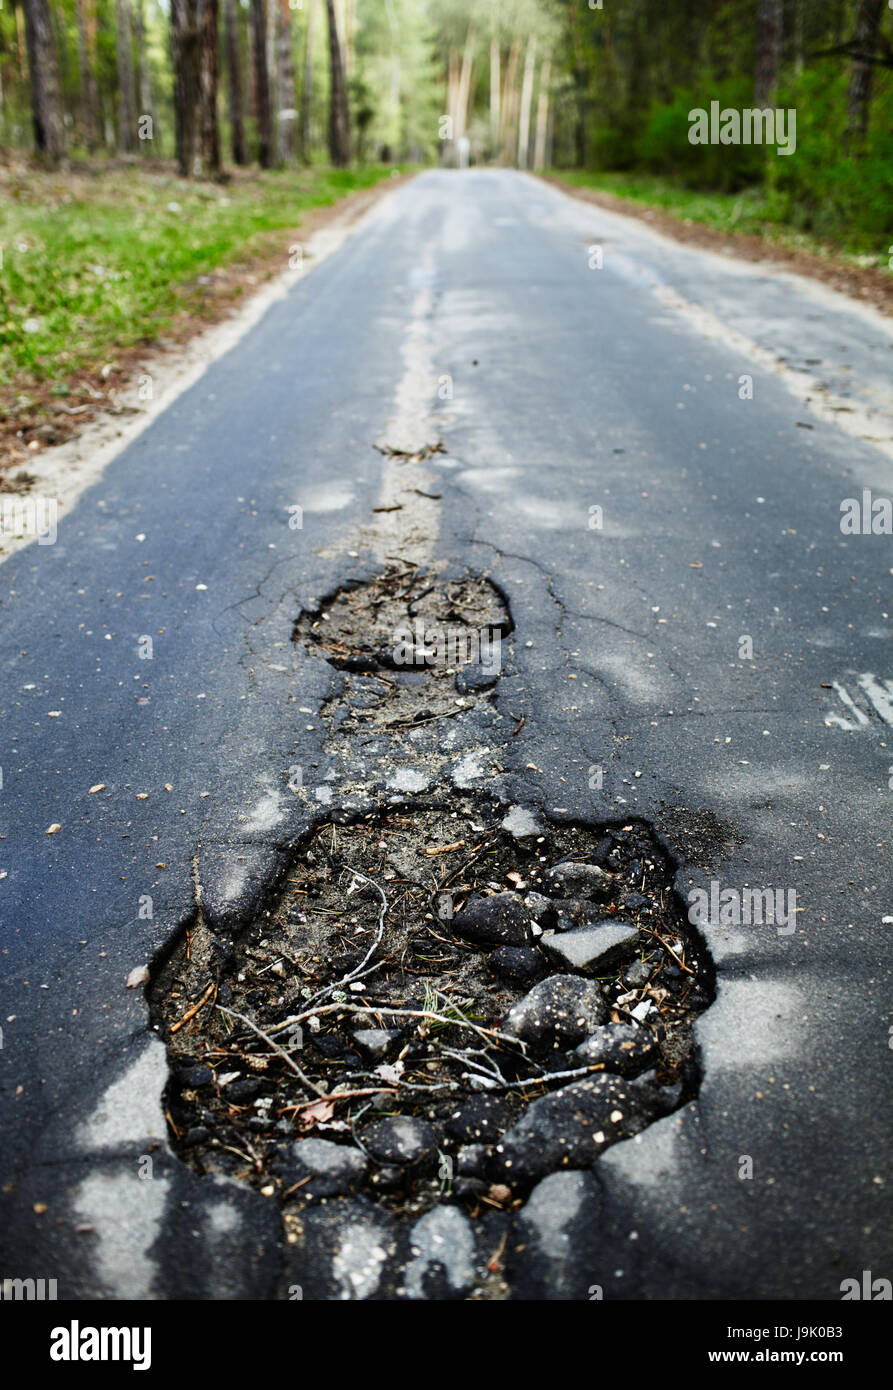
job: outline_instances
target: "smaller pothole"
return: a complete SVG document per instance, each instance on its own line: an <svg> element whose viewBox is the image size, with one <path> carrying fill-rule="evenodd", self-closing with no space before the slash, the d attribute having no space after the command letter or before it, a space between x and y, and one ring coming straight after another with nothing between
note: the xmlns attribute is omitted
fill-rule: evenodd
<svg viewBox="0 0 893 1390"><path fill-rule="evenodd" d="M369 582L341 588L314 611L300 614L293 637L344 674L344 681L323 712L323 718L338 710L339 735L365 729L389 731L408 728L458 713L485 695L499 681L507 655L506 641L512 629L510 614L498 590L484 577L468 574L441 577L426 567L394 563Z"/></svg>
<svg viewBox="0 0 893 1390"><path fill-rule="evenodd" d="M446 807L408 806L315 829L297 855L276 900L235 942L215 937L200 920L191 928L153 983L153 1008L169 1049L172 1077L165 1101L174 1147L197 1172L225 1174L281 1198L286 1221L317 1202L359 1193L397 1215L415 1218L438 1204L460 1204L471 1218L519 1205L534 1182L553 1171L589 1167L605 1149L678 1106L697 1086L690 1025L711 999L710 966L672 888L673 865L647 826L639 822L599 828L546 824L516 840L498 807L454 801Z"/></svg>

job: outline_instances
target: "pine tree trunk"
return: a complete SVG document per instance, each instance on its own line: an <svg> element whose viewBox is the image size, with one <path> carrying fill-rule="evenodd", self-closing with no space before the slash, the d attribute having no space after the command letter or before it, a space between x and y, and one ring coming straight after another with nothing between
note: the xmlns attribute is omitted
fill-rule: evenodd
<svg viewBox="0 0 893 1390"><path fill-rule="evenodd" d="M354 43L356 16L356 0L344 0L344 42L343 46L345 81L349 85L354 65Z"/></svg>
<svg viewBox="0 0 893 1390"><path fill-rule="evenodd" d="M273 168L275 154L272 121L272 111L266 47L266 19L263 0L252 0L252 16L255 75L255 100L258 135L258 158L262 168Z"/></svg>
<svg viewBox="0 0 893 1390"><path fill-rule="evenodd" d="M248 163L245 139L243 102L243 82L236 0L224 0L224 17L228 86L232 161L240 167Z"/></svg>
<svg viewBox="0 0 893 1390"><path fill-rule="evenodd" d="M492 150L495 155L498 151L500 118L500 51L497 39L492 38L490 48L490 141Z"/></svg>
<svg viewBox="0 0 893 1390"><path fill-rule="evenodd" d="M313 88L315 26L317 10L317 0L307 0L308 7L306 33L306 38L299 138L300 157L304 164L310 164L310 129Z"/></svg>
<svg viewBox="0 0 893 1390"><path fill-rule="evenodd" d="M278 0L278 28L277 43L279 114L279 145L281 157L286 163L293 163L295 158L295 137L297 112L295 107L296 95L294 63L292 45L291 9L288 0Z"/></svg>
<svg viewBox="0 0 893 1390"><path fill-rule="evenodd" d="M277 47L276 40L277 26L278 0L267 0L265 12L266 26L265 32L266 48L266 60L271 118L272 148L272 167L278 167L281 159L279 122L279 80L277 62Z"/></svg>
<svg viewBox="0 0 893 1390"><path fill-rule="evenodd" d="M526 170L528 164L529 148L530 120L535 68L536 37L532 34L528 41L522 87L519 122L517 157L517 165L519 169Z"/></svg>
<svg viewBox="0 0 893 1390"><path fill-rule="evenodd" d="M517 38L513 41L509 54L505 78L501 108L502 129L500 142L502 153L502 162L509 164L514 163L515 147L515 127L518 105L517 78L520 61L520 42Z"/></svg>
<svg viewBox="0 0 893 1390"><path fill-rule="evenodd" d="M138 115L138 135L143 118L149 117L151 124L151 139L141 138L140 143L144 153L148 154L158 147L159 133L156 113L154 109L150 71L146 50L145 33L144 0L136 0L135 22L137 42L139 110Z"/></svg>
<svg viewBox="0 0 893 1390"><path fill-rule="evenodd" d="M572 71L575 94L575 112L574 131L575 159L577 167L586 168L588 158L587 120L588 112L588 87L587 72L583 52L576 6L571 4L569 13L572 35L573 63ZM611 30L607 15L604 24L606 53L611 54Z"/></svg>
<svg viewBox="0 0 893 1390"><path fill-rule="evenodd" d="M845 140L849 143L863 141L867 133L873 84L873 64L854 59L849 83ZM854 40L857 51L868 56L873 55L876 49L882 11L884 7L884 0L861 0L857 16Z"/></svg>
<svg viewBox="0 0 893 1390"><path fill-rule="evenodd" d="M94 0L77 0L76 13L81 94L81 122L83 138L88 152L92 153L99 142L99 122L95 70L95 17Z"/></svg>
<svg viewBox="0 0 893 1390"><path fill-rule="evenodd" d="M137 145L136 101L132 46L132 25L128 0L116 0L116 50L118 85L118 146L122 154L134 153Z"/></svg>
<svg viewBox="0 0 893 1390"><path fill-rule="evenodd" d="M468 109L471 84L475 31L473 22L468 28L464 50L457 97L456 123L454 129L454 135L457 140L465 135L468 122Z"/></svg>
<svg viewBox="0 0 893 1390"><path fill-rule="evenodd" d="M203 177L215 176L221 170L217 114L218 62L217 28L218 0L171 0L171 36L174 71L177 157L181 175Z"/></svg>
<svg viewBox="0 0 893 1390"><path fill-rule="evenodd" d="M219 78L218 20L219 14L219 0L200 0L201 17L199 54L200 64L201 119L200 126L202 169L205 176L219 174L221 167L217 105Z"/></svg>
<svg viewBox="0 0 893 1390"><path fill-rule="evenodd" d="M782 28L782 0L758 0L755 88L755 100L758 107L763 107L769 104L778 84Z"/></svg>
<svg viewBox="0 0 893 1390"><path fill-rule="evenodd" d="M64 132L59 81L51 14L48 0L24 0L25 25L30 77L31 104L35 149L54 161L63 153Z"/></svg>
<svg viewBox="0 0 893 1390"><path fill-rule="evenodd" d="M335 167L346 167L350 160L350 125L342 55L333 0L326 0L328 20L331 79L329 134L330 159Z"/></svg>
<svg viewBox="0 0 893 1390"><path fill-rule="evenodd" d="M533 170L541 170L545 167L549 106L549 88L551 69L550 57L545 57L541 67L539 88Z"/></svg>

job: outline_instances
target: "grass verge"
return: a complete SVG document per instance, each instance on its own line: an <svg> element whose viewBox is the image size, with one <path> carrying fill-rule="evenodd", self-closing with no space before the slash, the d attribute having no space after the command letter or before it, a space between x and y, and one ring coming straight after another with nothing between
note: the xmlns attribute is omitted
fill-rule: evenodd
<svg viewBox="0 0 893 1390"><path fill-rule="evenodd" d="M225 184L179 179L170 167L115 164L73 167L59 172L40 171L23 161L0 169L0 425L15 454L67 436L65 414L92 411L121 376L123 366L136 350L171 347L218 319L261 279L288 267L289 248L298 243L309 214L387 179L393 170L381 165L358 170L311 169L272 171L236 170Z"/></svg>

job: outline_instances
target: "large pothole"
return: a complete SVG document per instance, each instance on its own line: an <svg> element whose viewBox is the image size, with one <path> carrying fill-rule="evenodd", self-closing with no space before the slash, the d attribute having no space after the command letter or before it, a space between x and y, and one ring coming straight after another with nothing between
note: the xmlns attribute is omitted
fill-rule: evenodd
<svg viewBox="0 0 893 1390"><path fill-rule="evenodd" d="M672 887L673 865L647 826L637 822L592 828L548 823L480 801L455 797L444 805L418 804L320 826L302 844L269 907L233 941L216 938L199 916L161 969L152 988L154 1014L168 1046L172 1073L165 1104L174 1148L195 1171L238 1179L282 1200L286 1231L299 1230L307 1208L358 1196L404 1219L447 1204L473 1223L488 1212L518 1208L533 1184L553 1171L588 1168L604 1150L681 1104L697 1086L690 1024L711 999L710 964Z"/></svg>

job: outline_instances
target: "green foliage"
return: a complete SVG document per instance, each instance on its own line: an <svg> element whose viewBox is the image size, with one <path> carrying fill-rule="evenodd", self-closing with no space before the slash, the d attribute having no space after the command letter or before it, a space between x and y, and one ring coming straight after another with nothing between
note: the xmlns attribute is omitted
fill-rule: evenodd
<svg viewBox="0 0 893 1390"><path fill-rule="evenodd" d="M320 169L245 175L225 187L188 181L135 168L88 175L40 176L15 187L0 206L0 242L4 251L0 276L0 384L7 387L23 380L56 381L83 368L99 368L116 350L162 334L184 308L200 315L208 294L202 279L218 268L249 259L267 246L266 235L295 228L306 210L328 204L352 190L370 187L391 171L375 165L362 171ZM283 243L282 268L287 265L287 248Z"/></svg>
<svg viewBox="0 0 893 1390"><path fill-rule="evenodd" d="M767 157L767 151L759 146L691 144L689 113L698 108L709 110L710 101L719 101L720 109L733 108L740 110L752 104L752 85L748 79L732 78L721 82L704 81L698 88L677 91L671 104L654 104L650 110L647 125L635 145L634 167L678 178L689 187L732 191L760 180Z"/></svg>

